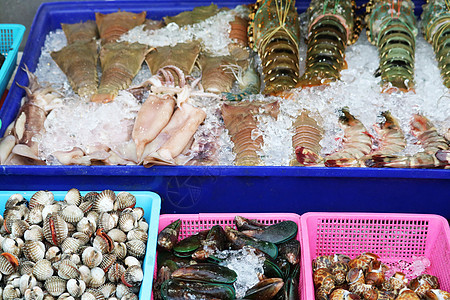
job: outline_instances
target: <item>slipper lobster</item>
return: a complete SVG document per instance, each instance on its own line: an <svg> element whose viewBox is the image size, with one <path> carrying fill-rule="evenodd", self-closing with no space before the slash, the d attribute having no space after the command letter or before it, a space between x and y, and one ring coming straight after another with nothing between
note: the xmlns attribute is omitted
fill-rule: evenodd
<svg viewBox="0 0 450 300"><path fill-rule="evenodd" d="M355 17L356 5L354 2L349 0L345 1L334 0L330 1L312 0L307 12L309 21L307 43L307 54L305 72L300 79L296 87L312 86L316 86L329 83L340 78L340 71L347 67L344 57L344 53L347 46L355 42L358 38L361 27L360 20Z"/></svg>
<svg viewBox="0 0 450 300"><path fill-rule="evenodd" d="M299 46L300 28L298 18L298 14L295 7L295 0L259 0L253 5L253 10L250 14L250 20L248 29L249 41L249 46L260 55L262 63L262 72L264 76L265 87L263 93L268 94L275 94L290 89L294 88L297 83L299 75Z"/></svg>
<svg viewBox="0 0 450 300"><path fill-rule="evenodd" d="M432 44L438 63L444 83L447 88L450 88L450 13L450 5L448 1L440 0L429 1L424 7L423 5L422 22L424 36L427 41Z"/></svg>
<svg viewBox="0 0 450 300"><path fill-rule="evenodd" d="M367 6L368 15L366 20L367 26L367 37L370 42L378 47L380 61L378 70L374 76L381 76L382 91L390 93L396 89L406 92L414 88L415 37L418 31L414 14L414 3L410 0L376 0Z"/></svg>

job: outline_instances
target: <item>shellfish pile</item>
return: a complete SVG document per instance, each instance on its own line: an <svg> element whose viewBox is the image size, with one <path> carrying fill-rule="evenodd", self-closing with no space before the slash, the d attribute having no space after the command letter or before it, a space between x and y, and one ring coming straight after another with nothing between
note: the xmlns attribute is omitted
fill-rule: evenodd
<svg viewBox="0 0 450 300"><path fill-rule="evenodd" d="M440 290L439 280L436 276L425 274L420 275L408 281L405 274L401 272L395 272L389 279L385 274L389 268L380 261L378 256L372 253L366 252L353 259L345 255L339 254L318 256L313 262L313 277L316 299L345 300L343 299L356 300L360 299L375 300L379 299L392 300L411 300L428 299L432 300L445 299L450 299L450 293L446 291Z"/></svg>
<svg viewBox="0 0 450 300"><path fill-rule="evenodd" d="M6 203L0 234L2 252L0 256L0 271L1 275L0 295L5 299L138 299L139 288L143 278L142 264L146 251L148 225L143 217L143 208L135 207L136 199L132 194L125 192L116 193L110 190L99 192L90 192L83 196L74 188L67 192L63 201L56 201L52 192L41 190L32 195L28 202L21 194L12 194Z"/></svg>
<svg viewBox="0 0 450 300"><path fill-rule="evenodd" d="M158 253L157 262L158 272L153 288L153 299L234 299L238 298L253 299L298 299L300 242L294 238L297 234L298 228L296 223L292 221L284 221L270 225L266 225L237 215L234 220L237 230L227 226L215 225L208 230L204 230L180 240L178 239L183 222L179 219L169 224L158 234ZM263 261L261 270L245 268L241 265L252 265L251 258L256 254L259 261ZM230 263L230 255L237 259L237 264ZM256 280L241 280L241 276L248 278L253 276ZM259 274L248 274L253 271Z"/></svg>

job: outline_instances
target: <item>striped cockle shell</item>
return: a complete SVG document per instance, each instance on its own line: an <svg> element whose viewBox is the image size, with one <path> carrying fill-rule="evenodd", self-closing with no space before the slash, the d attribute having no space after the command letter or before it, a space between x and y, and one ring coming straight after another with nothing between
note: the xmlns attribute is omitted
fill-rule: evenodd
<svg viewBox="0 0 450 300"><path fill-rule="evenodd" d="M68 236L68 229L66 221L59 215L55 213L47 215L44 221L43 227L44 235L45 239L50 243L57 246L61 244Z"/></svg>
<svg viewBox="0 0 450 300"><path fill-rule="evenodd" d="M83 280L75 279L70 279L67 283L66 290L74 297L81 297L83 293L84 293L86 289L86 285L84 281Z"/></svg>
<svg viewBox="0 0 450 300"><path fill-rule="evenodd" d="M119 282L126 269L125 268L124 266L119 263L115 263L114 265L110 267L107 273L108 280L112 282Z"/></svg>
<svg viewBox="0 0 450 300"><path fill-rule="evenodd" d="M95 201L97 198L99 194L100 193L94 192L89 192L83 197L82 202L89 201Z"/></svg>
<svg viewBox="0 0 450 300"><path fill-rule="evenodd" d="M7 285L11 284L12 285L16 288L18 288L20 284L20 281L21 275L18 274L20 273L15 272L9 275L3 276L3 282L7 283L5 284Z"/></svg>
<svg viewBox="0 0 450 300"><path fill-rule="evenodd" d="M21 248L22 246L20 245L18 240L10 238L4 238L1 244L1 245L3 252L7 252L19 257L21 253Z"/></svg>
<svg viewBox="0 0 450 300"><path fill-rule="evenodd" d="M27 289L31 289L33 287L37 285L37 281L35 277L33 275L25 274L20 277L19 288L20 291L22 295L24 294Z"/></svg>
<svg viewBox="0 0 450 300"><path fill-rule="evenodd" d="M45 244L39 241L26 241L22 249L25 257L26 258L34 262L38 262L40 260L44 259L46 251L45 250Z"/></svg>
<svg viewBox="0 0 450 300"><path fill-rule="evenodd" d="M74 233L77 232L76 225L73 224L75 223L69 223L65 222L67 223L68 231L68 236L70 236Z"/></svg>
<svg viewBox="0 0 450 300"><path fill-rule="evenodd" d="M82 198L82 197L79 190L75 188L71 188L67 193L64 199L65 202L70 205L74 205L79 206L81 202Z"/></svg>
<svg viewBox="0 0 450 300"><path fill-rule="evenodd" d="M63 219L67 222L72 223L76 223L81 220L84 216L84 212L78 207L74 205L68 205L60 211L60 213Z"/></svg>
<svg viewBox="0 0 450 300"><path fill-rule="evenodd" d="M137 295L131 292L127 293L126 293L122 296L121 300L137 300L139 299Z"/></svg>
<svg viewBox="0 0 450 300"><path fill-rule="evenodd" d="M82 256L82 260L84 264L85 265L92 269L93 268L99 266L103 258L101 251L93 247L88 247L83 251Z"/></svg>
<svg viewBox="0 0 450 300"><path fill-rule="evenodd" d="M149 225L148 224L145 220L140 220L138 223L138 228L144 231L144 232L148 232Z"/></svg>
<svg viewBox="0 0 450 300"><path fill-rule="evenodd" d="M12 274L16 270L19 265L19 261L17 257L12 254L8 253L2 253L0 256L0 272L4 275L8 275Z"/></svg>
<svg viewBox="0 0 450 300"><path fill-rule="evenodd" d="M101 212L108 212L113 210L114 206L115 195L114 191L110 190L103 190L94 201L93 207L93 211L94 210L100 213Z"/></svg>
<svg viewBox="0 0 450 300"><path fill-rule="evenodd" d="M28 216L29 212L29 208L25 205L20 205L18 206L12 207L5 210L3 214L4 221L11 220L9 219L14 220L16 219L21 220L25 220Z"/></svg>
<svg viewBox="0 0 450 300"><path fill-rule="evenodd" d="M61 205L59 202L55 202L53 205L48 205L43 208L42 213L42 217L44 221L48 215L54 213L59 213L61 210Z"/></svg>
<svg viewBox="0 0 450 300"><path fill-rule="evenodd" d="M102 254L110 253L113 249L113 244L110 244L106 239L99 235L97 235L94 239L92 243L93 246L102 252Z"/></svg>
<svg viewBox="0 0 450 300"><path fill-rule="evenodd" d="M19 271L20 275L28 274L32 274L35 264L34 262L30 261L21 261L19 267Z"/></svg>
<svg viewBox="0 0 450 300"><path fill-rule="evenodd" d="M90 268L85 265L81 265L79 268L80 274L80 280L85 281L83 282L88 283L91 279L91 277Z"/></svg>
<svg viewBox="0 0 450 300"><path fill-rule="evenodd" d="M102 228L107 232L116 227L118 222L118 215L116 214L111 214L107 212L101 212L98 219L98 228Z"/></svg>
<svg viewBox="0 0 450 300"><path fill-rule="evenodd" d="M93 224L92 221L85 217L78 222L77 227L77 231L85 234L90 237L95 231L96 230L96 226L94 222Z"/></svg>
<svg viewBox="0 0 450 300"><path fill-rule="evenodd" d="M126 257L127 253L127 248L126 244L121 242L121 243L114 242L114 246L113 253L116 254L116 255L118 259L123 259Z"/></svg>
<svg viewBox="0 0 450 300"><path fill-rule="evenodd" d="M121 230L117 228L114 228L109 231L108 230L108 235L110 236L113 241L118 242L122 242L122 243L127 241L127 234L126 234Z"/></svg>
<svg viewBox="0 0 450 300"><path fill-rule="evenodd" d="M87 213L93 209L93 205L94 201L92 200L88 200L90 201L84 201L80 203L79 208L85 213Z"/></svg>
<svg viewBox="0 0 450 300"><path fill-rule="evenodd" d="M3 288L3 292L2 296L4 300L20 299L20 292L18 288L16 288L12 285L6 285L4 289Z"/></svg>
<svg viewBox="0 0 450 300"><path fill-rule="evenodd" d="M78 239L80 243L80 246L84 245L89 242L90 238L89 236L82 232L78 232L78 231L73 234L72 233L72 237Z"/></svg>
<svg viewBox="0 0 450 300"><path fill-rule="evenodd" d="M43 300L56 300L56 298L51 295L47 293L48 294L44 294L44 296Z"/></svg>
<svg viewBox="0 0 450 300"><path fill-rule="evenodd" d="M87 286L95 288L99 287L104 284L106 279L105 272L99 267L95 267L91 269L91 279Z"/></svg>
<svg viewBox="0 0 450 300"><path fill-rule="evenodd" d="M105 300L105 299L102 293L96 289L90 288L88 289L87 289L83 295L82 294L81 300Z"/></svg>
<svg viewBox="0 0 450 300"><path fill-rule="evenodd" d="M36 286L26 290L24 294L24 299L27 300L43 300L44 298L44 293L41 288L42 287Z"/></svg>
<svg viewBox="0 0 450 300"><path fill-rule="evenodd" d="M146 244L140 240L132 240L127 242L126 243L127 249L127 253L130 255L134 256L139 259L143 258L145 256Z"/></svg>
<svg viewBox="0 0 450 300"><path fill-rule="evenodd" d="M99 216L100 215L99 212L92 210L88 212L85 216L85 217L93 223L97 227Z"/></svg>
<svg viewBox="0 0 450 300"><path fill-rule="evenodd" d="M104 272L107 272L112 265L117 261L117 257L116 254L112 253L111 254L107 254L103 255L103 259L99 266Z"/></svg>
<svg viewBox="0 0 450 300"><path fill-rule="evenodd" d="M52 277L54 272L50 261L46 259L42 259L36 263L33 269L32 274L40 281L45 281L51 277Z"/></svg>
<svg viewBox="0 0 450 300"><path fill-rule="evenodd" d="M33 208L36 204L41 204L45 206L53 204L55 202L53 193L49 191L39 190L41 191L37 191L30 199L29 204L29 208Z"/></svg>
<svg viewBox="0 0 450 300"><path fill-rule="evenodd" d="M132 240L137 239L142 241L145 243L147 242L148 236L147 232L142 231L144 230L137 229L133 229L127 233L127 238L128 240Z"/></svg>
<svg viewBox="0 0 450 300"><path fill-rule="evenodd" d="M128 286L139 286L141 283L143 279L143 271L141 267L136 265L135 265L128 267L125 272L123 277L122 282Z"/></svg>
<svg viewBox="0 0 450 300"><path fill-rule="evenodd" d="M51 262L55 262L60 260L61 259L61 255L62 253L59 247L55 246L51 246L47 251L45 255L45 258Z"/></svg>
<svg viewBox="0 0 450 300"><path fill-rule="evenodd" d="M24 240L27 241L41 241L44 239L43 228L38 225L32 225L25 231L24 236Z"/></svg>
<svg viewBox="0 0 450 300"><path fill-rule="evenodd" d="M40 224L43 221L42 212L44 208L44 205L40 204L36 204L32 209L30 209L27 217L26 220L30 225L36 224Z"/></svg>
<svg viewBox="0 0 450 300"><path fill-rule="evenodd" d="M120 299L126 295L127 294L132 293L131 289L122 283L121 283L117 285L116 292L116 296Z"/></svg>
<svg viewBox="0 0 450 300"><path fill-rule="evenodd" d="M98 290L102 293L105 298L109 299L110 296L115 293L116 289L116 285L110 282L108 282L99 287Z"/></svg>
<svg viewBox="0 0 450 300"><path fill-rule="evenodd" d="M122 231L127 232L128 232L136 227L135 225L137 225L136 221L131 209L125 209L121 214L119 220L119 227Z"/></svg>
<svg viewBox="0 0 450 300"><path fill-rule="evenodd" d="M141 266L141 264L137 258L133 256L129 256L125 258L124 262L126 267L128 268L132 266Z"/></svg>
<svg viewBox="0 0 450 300"><path fill-rule="evenodd" d="M67 292L66 292L62 294L56 299L59 300L77 300L74 297Z"/></svg>
<svg viewBox="0 0 450 300"><path fill-rule="evenodd" d="M64 261L63 259L59 265L58 271L58 275L60 278L67 279L78 279L80 275L80 272L76 264L71 261L72 260L66 259Z"/></svg>
<svg viewBox="0 0 450 300"><path fill-rule="evenodd" d="M143 218L144 214L144 209L140 207L136 207L132 209L132 212L134 216L136 221L140 221Z"/></svg>
<svg viewBox="0 0 450 300"><path fill-rule="evenodd" d="M5 204L5 210L15 207L19 205L26 204L27 201L26 200L21 194L15 193L17 194L12 194L8 199Z"/></svg>
<svg viewBox="0 0 450 300"><path fill-rule="evenodd" d="M136 204L136 197L130 193L128 192L119 192L116 197L114 204L114 210L119 210L119 211L123 210L127 208L134 208L134 207Z"/></svg>
<svg viewBox="0 0 450 300"><path fill-rule="evenodd" d="M4 225L7 232L11 234L11 237L15 238L19 238L23 237L24 232L31 226L24 220L16 219L9 218L4 221Z"/></svg>
<svg viewBox="0 0 450 300"><path fill-rule="evenodd" d="M52 276L45 281L44 286L50 295L55 296L55 297L60 295L66 291L66 280L63 279L56 276Z"/></svg>
<svg viewBox="0 0 450 300"><path fill-rule="evenodd" d="M65 253L77 253L77 252L81 245L81 243L78 239L71 237L69 237L65 239L61 245L61 250Z"/></svg>

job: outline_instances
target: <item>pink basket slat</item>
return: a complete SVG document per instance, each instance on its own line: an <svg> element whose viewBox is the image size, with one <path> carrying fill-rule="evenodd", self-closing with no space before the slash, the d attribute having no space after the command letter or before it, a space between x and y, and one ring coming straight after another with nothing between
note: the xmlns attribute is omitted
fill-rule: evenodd
<svg viewBox="0 0 450 300"><path fill-rule="evenodd" d="M228 226L236 228L233 221L235 216L238 215L251 219L255 219L264 224L270 225L276 223L287 220L294 221L298 226L298 232L296 238L301 242L300 216L292 213L202 213L198 214L164 214L160 216L158 232L159 232L171 223L181 218L182 223L180 229L179 238L180 240L191 235L198 233L199 231L209 229L215 225L220 225L223 227ZM299 287L299 294L301 292L302 283L300 277ZM155 270L154 279L157 275L157 266L155 266ZM153 300L153 292L151 298Z"/></svg>
<svg viewBox="0 0 450 300"><path fill-rule="evenodd" d="M431 264L427 272L438 277L440 281L442 289L450 291L450 230L447 220L437 215L413 214L327 213L307 213L301 216L302 236L302 262L303 292L301 296L301 300L309 300L314 299L314 288L312 278L312 261L316 256L338 253L344 254L353 258L364 252L371 252L379 255L383 262L396 262L400 260L411 261L414 256L419 257L423 256L429 259Z"/></svg>

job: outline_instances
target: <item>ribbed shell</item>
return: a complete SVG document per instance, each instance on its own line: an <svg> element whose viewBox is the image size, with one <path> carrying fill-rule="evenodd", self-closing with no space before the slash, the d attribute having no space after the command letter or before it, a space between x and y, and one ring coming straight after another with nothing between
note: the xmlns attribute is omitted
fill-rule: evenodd
<svg viewBox="0 0 450 300"><path fill-rule="evenodd" d="M92 243L93 247L97 248L99 250L104 254L111 252L112 249L109 248L110 246L108 242L102 237L98 235L94 238L94 239Z"/></svg>
<svg viewBox="0 0 450 300"><path fill-rule="evenodd" d="M115 263L114 265L109 268L107 275L109 281L114 282L118 282L120 281L122 276L126 270L124 266L118 263Z"/></svg>
<svg viewBox="0 0 450 300"><path fill-rule="evenodd" d="M112 211L114 207L115 193L111 190L103 190L98 196L94 202L93 209L98 212L107 212Z"/></svg>
<svg viewBox="0 0 450 300"><path fill-rule="evenodd" d="M37 224L41 223L43 220L42 213L44 206L40 204L36 204L32 209L30 209L27 217L26 220L30 225Z"/></svg>
<svg viewBox="0 0 450 300"><path fill-rule="evenodd" d="M78 207L74 205L69 205L62 209L62 211L60 213L63 219L67 222L72 223L76 223L81 220L84 216L84 212Z"/></svg>
<svg viewBox="0 0 450 300"><path fill-rule="evenodd" d="M136 204L136 200L135 196L128 192L119 192L116 197L114 204L114 210L123 210L127 208L133 208L135 205Z"/></svg>
<svg viewBox="0 0 450 300"><path fill-rule="evenodd" d="M138 228L144 231L144 232L148 232L148 230L149 226L147 222L143 220L142 220L138 222Z"/></svg>
<svg viewBox="0 0 450 300"><path fill-rule="evenodd" d="M122 296L121 300L137 300L139 299L137 295L131 292L127 293L126 293Z"/></svg>
<svg viewBox="0 0 450 300"><path fill-rule="evenodd" d="M7 210L21 204L26 203L26 201L22 195L17 193L10 196L5 204L5 210Z"/></svg>
<svg viewBox="0 0 450 300"><path fill-rule="evenodd" d="M68 293L67 292L62 294L56 299L59 300L76 300L75 298Z"/></svg>
<svg viewBox="0 0 450 300"><path fill-rule="evenodd" d="M38 241L27 241L22 248L24 256L29 260L34 261L32 262L37 262L40 260L44 259L45 255L45 246L42 242Z"/></svg>
<svg viewBox="0 0 450 300"><path fill-rule="evenodd" d="M95 231L96 227L95 226L88 218L84 217L77 223L77 231L85 234L90 237Z"/></svg>
<svg viewBox="0 0 450 300"><path fill-rule="evenodd" d="M20 275L28 274L28 275L32 274L35 264L34 262L28 261L22 261L19 266L19 271Z"/></svg>
<svg viewBox="0 0 450 300"><path fill-rule="evenodd" d="M23 237L24 232L31 226L25 221L23 220L17 220L7 219L5 222L5 224L8 230L11 234L11 236L15 238L19 238Z"/></svg>
<svg viewBox="0 0 450 300"><path fill-rule="evenodd" d="M25 231L24 236L24 240L27 241L42 241L44 237L43 230L39 225L32 225Z"/></svg>
<svg viewBox="0 0 450 300"><path fill-rule="evenodd" d="M109 298L114 292L115 294L116 286L116 285L110 282L108 282L98 288L98 290L102 293L105 298Z"/></svg>
<svg viewBox="0 0 450 300"><path fill-rule="evenodd" d="M100 250L95 249L97 248L92 247L88 247L83 251L82 256L82 260L84 264L90 268L98 267L103 259L103 256Z"/></svg>
<svg viewBox="0 0 450 300"><path fill-rule="evenodd" d="M140 240L132 240L127 242L126 243L127 249L127 253L130 255L134 256L139 259L143 258L145 256L146 244Z"/></svg>
<svg viewBox="0 0 450 300"><path fill-rule="evenodd" d="M94 201L92 200L88 200L90 201L85 201L80 204L79 207L84 213L86 213L92 210L93 208Z"/></svg>
<svg viewBox="0 0 450 300"><path fill-rule="evenodd" d="M45 281L44 286L47 291L53 296L58 296L65 292L66 288L66 280L60 278L56 276L52 276Z"/></svg>
<svg viewBox="0 0 450 300"><path fill-rule="evenodd" d="M61 209L61 205L59 202L53 203L55 204L45 206L42 211L42 217L45 222L46 217L50 214L55 213L59 213Z"/></svg>
<svg viewBox="0 0 450 300"><path fill-rule="evenodd" d="M127 235L127 239L130 240L132 240L137 239L142 241L145 243L147 242L148 236L147 232L143 232L145 231L138 229L134 229L130 231L129 231Z"/></svg>
<svg viewBox="0 0 450 300"><path fill-rule="evenodd" d="M69 253L67 252L73 253L77 253L77 252L81 245L81 241L76 238L72 237L69 237L65 239L61 245L61 250L65 253Z"/></svg>
<svg viewBox="0 0 450 300"><path fill-rule="evenodd" d="M106 279L105 273L102 269L98 267L95 267L91 269L91 279L89 283L89 287L97 288L104 284Z"/></svg>
<svg viewBox="0 0 450 300"><path fill-rule="evenodd" d="M113 253L116 254L118 259L124 259L126 257L127 253L127 247L125 243L116 243L115 241L114 246Z"/></svg>
<svg viewBox="0 0 450 300"><path fill-rule="evenodd" d="M86 194L83 198L82 202L87 201L92 201L96 200L97 196L98 198L99 193L95 192L90 192Z"/></svg>
<svg viewBox="0 0 450 300"><path fill-rule="evenodd" d="M136 221L140 221L143 217L144 216L144 212L143 208L139 207L136 207L132 209L132 212L134 216Z"/></svg>
<svg viewBox="0 0 450 300"><path fill-rule="evenodd" d="M53 193L49 191L39 190L41 191L38 191L30 198L29 205L28 205L31 210L36 204L40 204L44 205L44 206L53 204L55 202Z"/></svg>
<svg viewBox="0 0 450 300"><path fill-rule="evenodd" d="M79 206L81 202L82 198L82 197L78 189L74 188L71 188L67 193L64 199L65 202L70 205L74 205Z"/></svg>
<svg viewBox="0 0 450 300"><path fill-rule="evenodd" d="M82 232L75 232L72 236L72 237L78 239L80 243L80 246L84 245L89 242L90 239L89 236Z"/></svg>
<svg viewBox="0 0 450 300"><path fill-rule="evenodd" d="M55 213L53 213L48 215L45 219L43 227L45 239L50 243L57 246L61 244L68 236L68 229L67 224L61 216Z"/></svg>
<svg viewBox="0 0 450 300"><path fill-rule="evenodd" d="M82 295L81 300L105 300L105 298L101 292L96 289L90 288L88 289L87 289L85 293Z"/></svg>
<svg viewBox="0 0 450 300"><path fill-rule="evenodd" d="M99 266L104 272L107 272L112 265L116 262L117 258L116 254L112 254L107 254L103 255L103 259Z"/></svg>
<svg viewBox="0 0 450 300"><path fill-rule="evenodd" d="M22 251L18 241L19 239L16 240L11 238L4 238L1 244L3 252L7 252L12 254L18 257L20 256L21 252Z"/></svg>
<svg viewBox="0 0 450 300"><path fill-rule="evenodd" d="M124 274L123 280L129 285L136 286L140 285L143 279L143 271L141 267L139 266L134 265L127 268Z"/></svg>
<svg viewBox="0 0 450 300"><path fill-rule="evenodd" d="M116 296L120 299L127 294L132 293L131 289L124 285L124 284L121 283L117 285L116 292Z"/></svg>
<svg viewBox="0 0 450 300"><path fill-rule="evenodd" d="M110 236L113 241L118 242L126 242L127 238L127 234L125 234L122 230L115 228L107 232L108 236Z"/></svg>
<svg viewBox="0 0 450 300"><path fill-rule="evenodd" d="M37 262L34 267L32 273L39 281L45 281L50 278L53 274L54 272L50 261L48 260L44 259Z"/></svg>
<svg viewBox="0 0 450 300"><path fill-rule="evenodd" d="M137 258L133 256L129 256L125 258L124 262L127 268L131 267L132 266L141 266L141 264Z"/></svg>
<svg viewBox="0 0 450 300"><path fill-rule="evenodd" d="M44 299L44 293L41 288L42 287L37 286L33 286L35 287L26 290L24 294L24 298L25 300L29 300Z"/></svg>
<svg viewBox="0 0 450 300"><path fill-rule="evenodd" d="M67 282L67 287L66 285L67 290L70 294L71 295L75 297L81 297L81 295L85 292L86 288L86 285L84 281L83 280L71 279Z"/></svg>
<svg viewBox="0 0 450 300"><path fill-rule="evenodd" d="M80 271L78 269L77 265L71 261L67 259L65 259L59 264L58 275L60 277L64 279L78 279L80 275Z"/></svg>
<svg viewBox="0 0 450 300"><path fill-rule="evenodd" d="M85 281L83 282L88 283L91 279L91 275L89 267L85 266L87 265L82 265L79 267L80 275L80 280Z"/></svg>
<svg viewBox="0 0 450 300"><path fill-rule="evenodd" d="M122 231L127 232L135 228L135 219L132 213L131 209L125 209L120 216L119 221L119 227Z"/></svg>
<svg viewBox="0 0 450 300"><path fill-rule="evenodd" d="M102 228L107 232L116 227L118 223L118 219L119 219L117 214L111 214L106 212L102 212L99 217L98 222L98 228Z"/></svg>
<svg viewBox="0 0 450 300"><path fill-rule="evenodd" d="M15 299L21 298L20 297L20 291L17 289L12 285L8 285L4 288L3 292L3 296L2 294L4 300Z"/></svg>
<svg viewBox="0 0 450 300"><path fill-rule="evenodd" d="M45 256L46 259L52 262L55 261L60 260L61 254L62 254L60 248L55 246L53 246L49 248L46 253Z"/></svg>
<svg viewBox="0 0 450 300"><path fill-rule="evenodd" d="M21 276L19 280L19 289L22 295L24 294L27 289L31 289L33 287L37 285L37 281L35 277L33 275L25 274Z"/></svg>

